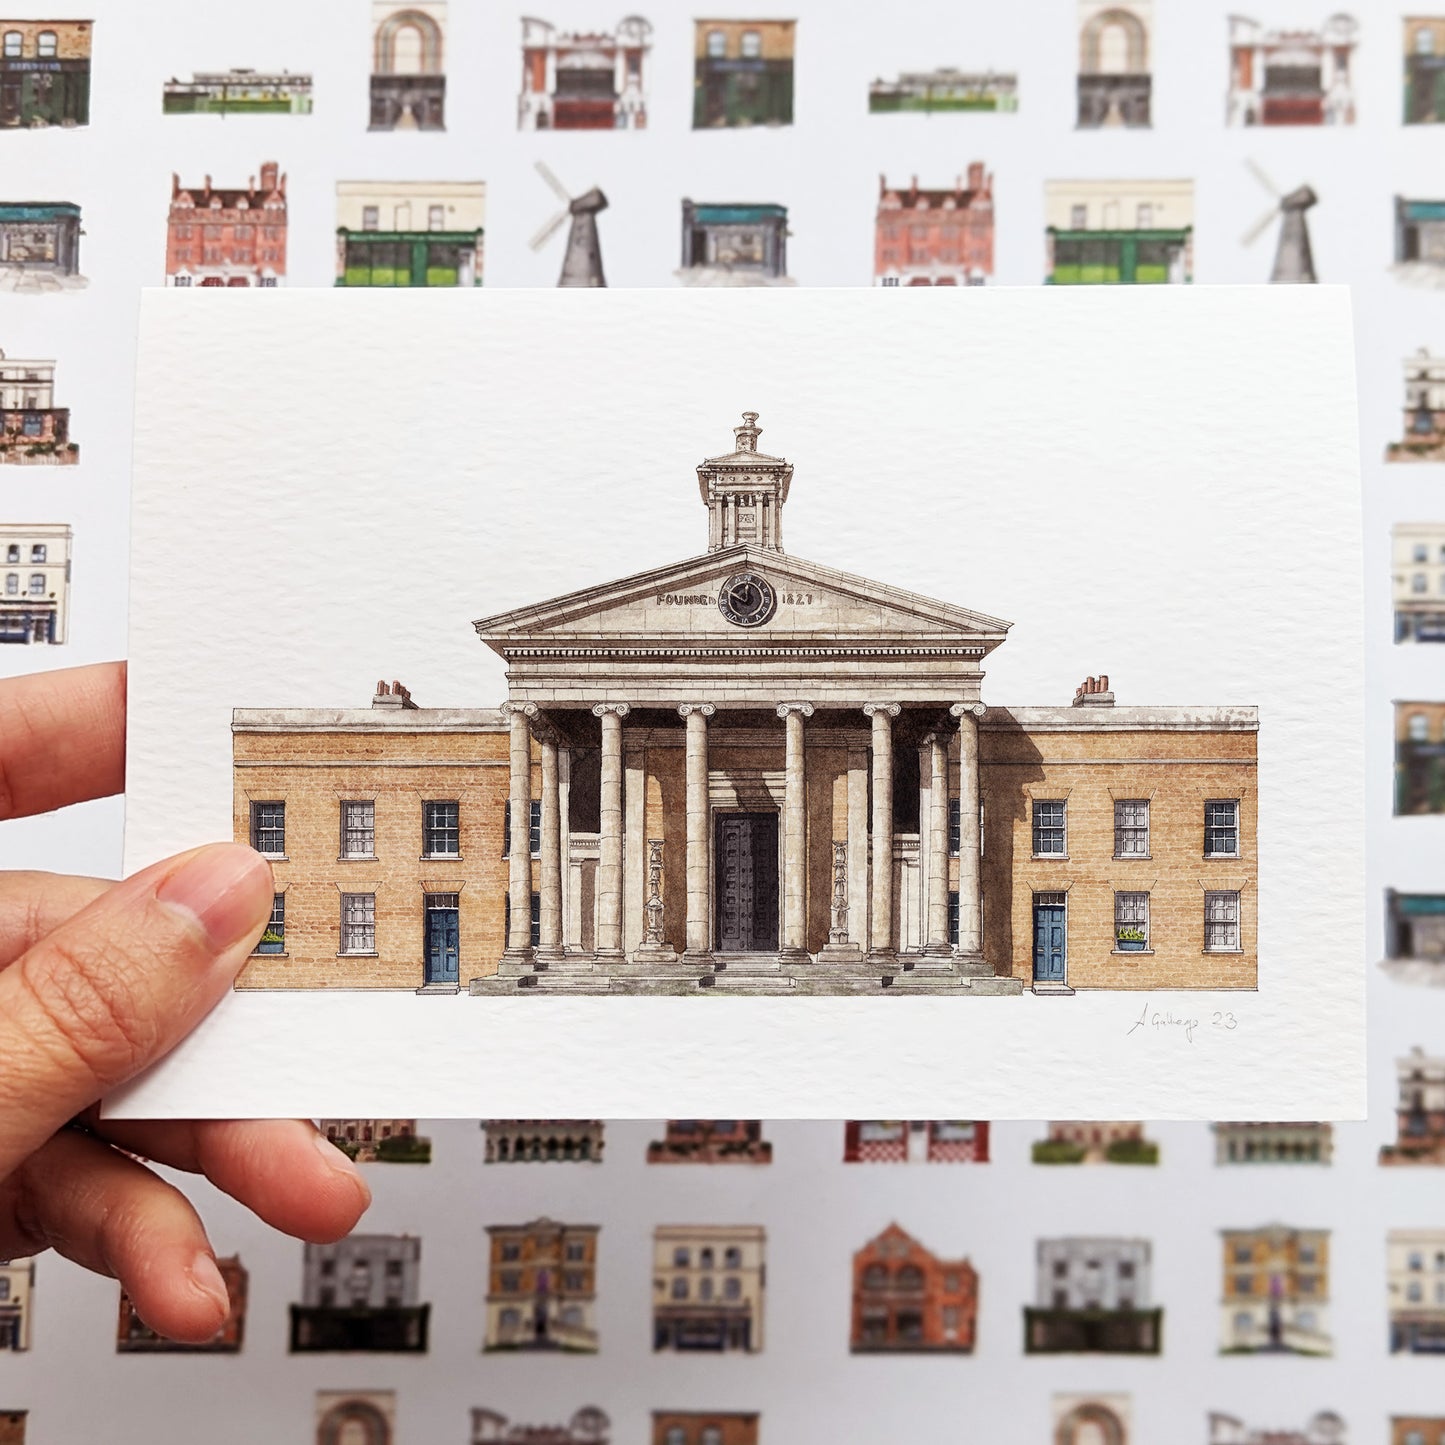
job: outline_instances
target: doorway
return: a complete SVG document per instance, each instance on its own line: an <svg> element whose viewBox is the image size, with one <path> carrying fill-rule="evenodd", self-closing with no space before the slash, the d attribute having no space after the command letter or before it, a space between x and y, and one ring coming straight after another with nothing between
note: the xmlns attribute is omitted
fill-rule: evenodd
<svg viewBox="0 0 1445 1445"><path fill-rule="evenodd" d="M1066 954L1066 906L1064 893L1035 893L1033 903L1033 977L1035 982L1063 984L1065 980Z"/></svg>
<svg viewBox="0 0 1445 1445"><path fill-rule="evenodd" d="M428 894L425 900L426 934L425 985L457 984L459 980L459 896L455 894Z"/></svg>
<svg viewBox="0 0 1445 1445"><path fill-rule="evenodd" d="M779 820L777 812L754 813L719 813L715 822L715 947L720 953L776 952L779 940Z"/></svg>

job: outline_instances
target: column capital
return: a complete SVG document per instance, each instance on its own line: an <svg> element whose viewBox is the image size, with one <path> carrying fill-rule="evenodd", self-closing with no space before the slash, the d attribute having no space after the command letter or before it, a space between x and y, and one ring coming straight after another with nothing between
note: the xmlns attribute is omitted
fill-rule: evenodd
<svg viewBox="0 0 1445 1445"><path fill-rule="evenodd" d="M897 703L870 703L863 706L862 711L870 718L880 715L884 715L891 719L897 717L901 711L901 705Z"/></svg>
<svg viewBox="0 0 1445 1445"><path fill-rule="evenodd" d="M616 703L598 703L593 706L592 713L599 718L611 713L620 718L625 718L631 710L631 704L624 702Z"/></svg>
<svg viewBox="0 0 1445 1445"><path fill-rule="evenodd" d="M966 714L971 714L977 718L983 716L987 709L985 704L979 700L972 702L962 702L953 704L949 710L952 716L961 718Z"/></svg>
<svg viewBox="0 0 1445 1445"><path fill-rule="evenodd" d="M529 702L515 702L510 700L502 703L499 710L507 717L522 716L528 719L535 719L539 714L540 709L537 704Z"/></svg>
<svg viewBox="0 0 1445 1445"><path fill-rule="evenodd" d="M678 705L677 711L682 718L687 718L696 713L706 719L715 715L716 711L715 705L708 703L690 703Z"/></svg>
<svg viewBox="0 0 1445 1445"><path fill-rule="evenodd" d="M780 719L785 719L795 712L806 718L811 717L814 712L814 705L809 702L788 702L778 704L776 709L777 715Z"/></svg>

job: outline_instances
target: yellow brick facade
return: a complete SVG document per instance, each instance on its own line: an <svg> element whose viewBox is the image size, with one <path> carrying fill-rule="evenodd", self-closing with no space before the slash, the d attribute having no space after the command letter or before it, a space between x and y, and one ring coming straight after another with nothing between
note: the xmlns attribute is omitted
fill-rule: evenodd
<svg viewBox="0 0 1445 1445"><path fill-rule="evenodd" d="M11 33L18 32L21 36L21 57L33 58L40 54L40 37L42 33L55 35L55 57L61 59L88 59L92 53L92 26L89 21L47 20L6 20L0 20L0 32Z"/></svg>

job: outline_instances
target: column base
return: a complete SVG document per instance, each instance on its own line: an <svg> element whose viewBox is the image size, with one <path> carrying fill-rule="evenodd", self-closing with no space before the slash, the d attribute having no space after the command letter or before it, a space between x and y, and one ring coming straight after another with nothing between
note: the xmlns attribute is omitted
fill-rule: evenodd
<svg viewBox="0 0 1445 1445"><path fill-rule="evenodd" d="M619 964L627 962L625 952L620 948L609 948L597 947L592 954L595 963L600 965L607 964Z"/></svg>
<svg viewBox="0 0 1445 1445"><path fill-rule="evenodd" d="M559 945L554 947L541 946L534 950L533 956L536 967L541 968L564 962L567 957L564 948Z"/></svg>
<svg viewBox="0 0 1445 1445"><path fill-rule="evenodd" d="M779 965L788 966L808 965L813 963L813 956L804 948L787 947L780 950L777 955Z"/></svg>
<svg viewBox="0 0 1445 1445"><path fill-rule="evenodd" d="M956 956L953 946L946 942L929 942L920 951L920 956L928 958L935 958L952 959Z"/></svg>
<svg viewBox="0 0 1445 1445"><path fill-rule="evenodd" d="M899 954L896 949L870 949L865 957L865 962L871 967L876 966L887 972L895 972L900 968Z"/></svg>
<svg viewBox="0 0 1445 1445"><path fill-rule="evenodd" d="M529 947L525 949L505 949L498 962L498 974L506 977L534 972L534 950Z"/></svg>
<svg viewBox="0 0 1445 1445"><path fill-rule="evenodd" d="M716 968L716 960L713 954L707 950L700 950L686 949L677 961L684 967L689 969L710 970Z"/></svg>
<svg viewBox="0 0 1445 1445"><path fill-rule="evenodd" d="M828 964L861 963L864 957L862 948L858 945L848 942L828 942L816 956L819 964Z"/></svg>
<svg viewBox="0 0 1445 1445"><path fill-rule="evenodd" d="M652 964L677 964L679 956L674 948L667 944L642 944L633 954L632 961L637 963Z"/></svg>

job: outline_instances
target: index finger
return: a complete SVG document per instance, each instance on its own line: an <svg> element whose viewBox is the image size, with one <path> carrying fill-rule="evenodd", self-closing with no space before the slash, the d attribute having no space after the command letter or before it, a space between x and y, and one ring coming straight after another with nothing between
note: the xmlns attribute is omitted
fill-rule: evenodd
<svg viewBox="0 0 1445 1445"><path fill-rule="evenodd" d="M42 672L0 684L0 820L32 815L121 792L124 784L126 664L118 662Z"/></svg>

